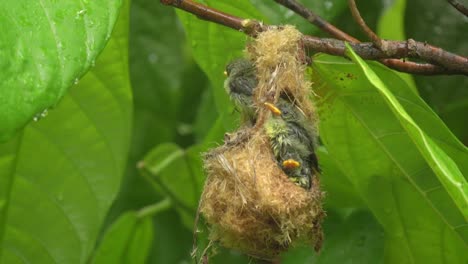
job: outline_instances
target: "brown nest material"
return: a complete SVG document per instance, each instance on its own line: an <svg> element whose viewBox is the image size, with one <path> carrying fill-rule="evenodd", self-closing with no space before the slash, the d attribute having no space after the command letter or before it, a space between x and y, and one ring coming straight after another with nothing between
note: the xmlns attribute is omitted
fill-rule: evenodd
<svg viewBox="0 0 468 264"><path fill-rule="evenodd" d="M258 122L252 127L245 127L233 134L233 138L228 140L223 146L214 149L207 153L204 161L207 179L200 203L200 211L210 227L210 240L220 242L224 247L237 249L256 258L271 260L287 249L295 242L312 244L317 252L320 249L323 237L321 224L324 214L321 204L323 194L320 189L318 175L314 176L311 190L303 189L292 182L278 165L272 152L269 140L262 126L271 114L260 105L265 101L276 102L281 94L287 94L309 119L311 123L316 124L313 108L309 99L309 91L310 83L305 80L304 75L305 67L301 59L303 55L300 40L300 33L292 27L287 26L283 28L274 28L259 35L256 41L247 48L248 56L255 62L259 83L256 89L254 101L258 104Z"/></svg>

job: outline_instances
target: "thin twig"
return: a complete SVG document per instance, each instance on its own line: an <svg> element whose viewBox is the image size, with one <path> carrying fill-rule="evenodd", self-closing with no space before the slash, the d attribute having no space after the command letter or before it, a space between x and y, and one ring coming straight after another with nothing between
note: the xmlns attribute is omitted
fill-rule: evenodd
<svg viewBox="0 0 468 264"><path fill-rule="evenodd" d="M369 60L379 60L388 66L400 71L410 73L426 75L451 74L457 74L468 75L468 58L457 55L446 51L440 48L409 39L408 41L388 41L387 54L374 47L372 43L353 43L353 47L358 55ZM247 34L254 37L259 33L268 29L269 27L255 20L243 19L216 10L211 8L189 0L161 0L162 4L171 5L196 15L200 18L205 20L224 25L231 28L242 31ZM304 35L303 40L304 46L318 52L341 56L345 56L344 51L344 42L336 39L325 39ZM391 60L385 58L407 58L405 57L421 59L432 63L436 63L441 65L409 63L393 59Z"/></svg>
<svg viewBox="0 0 468 264"><path fill-rule="evenodd" d="M352 15L355 20L364 32L376 47L383 51L385 50L381 47L383 46L382 39L379 38L377 34L375 34L372 30L366 23L360 14L359 10L358 9L354 0L348 0L348 4Z"/></svg>
<svg viewBox="0 0 468 264"><path fill-rule="evenodd" d="M462 4L455 0L447 0L450 4L460 12L466 16L468 17L468 8L466 7Z"/></svg>
<svg viewBox="0 0 468 264"><path fill-rule="evenodd" d="M276 2L284 6L289 9L298 14L316 26L323 31L328 33L333 36L341 40L352 42L358 42L360 41L337 28L304 6L300 3L296 1L286 0L273 0Z"/></svg>
<svg viewBox="0 0 468 264"><path fill-rule="evenodd" d="M409 61L403 60L403 61L396 59L381 59L380 62L389 67L395 70L414 74L427 75L450 74L457 74L450 71L440 66L429 63L417 63ZM318 21L326 21L315 14L300 3L295 0L281 0L281 4L293 11L304 18L308 20L308 14L313 14ZM327 22L325 22L335 29L332 31L326 31L336 38L344 40L351 42L361 42L353 37L343 32L337 28ZM313 24L317 26L316 22L311 24Z"/></svg>

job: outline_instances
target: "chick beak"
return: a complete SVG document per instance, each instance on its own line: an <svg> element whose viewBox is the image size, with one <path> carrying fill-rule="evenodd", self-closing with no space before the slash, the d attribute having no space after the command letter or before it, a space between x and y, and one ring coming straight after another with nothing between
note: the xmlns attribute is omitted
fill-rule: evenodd
<svg viewBox="0 0 468 264"><path fill-rule="evenodd" d="M273 104L266 102L264 104L274 115L278 116L282 114L281 110L278 108Z"/></svg>
<svg viewBox="0 0 468 264"><path fill-rule="evenodd" d="M284 161L283 162L282 164L283 168L288 169L295 169L299 167L300 166L300 162L297 161L293 159L289 159Z"/></svg>
<svg viewBox="0 0 468 264"><path fill-rule="evenodd" d="M223 74L227 77L228 76L227 71L224 71Z"/></svg>

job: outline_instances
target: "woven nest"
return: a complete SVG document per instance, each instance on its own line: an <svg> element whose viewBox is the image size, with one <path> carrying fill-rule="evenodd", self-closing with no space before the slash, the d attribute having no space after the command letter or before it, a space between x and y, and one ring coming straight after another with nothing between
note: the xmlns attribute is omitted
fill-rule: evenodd
<svg viewBox="0 0 468 264"><path fill-rule="evenodd" d="M316 119L309 98L310 83L305 80L304 75L305 68L302 58L302 49L300 43L301 34L291 26L275 28L261 34L247 49L248 57L255 62L259 84L256 89L254 99L258 107L257 122L254 126L246 126L231 135L224 145L214 149L205 155L204 163L207 178L200 203L200 211L210 227L210 240L219 242L225 247L239 250L256 258L272 260L296 242L312 244L317 252L321 247L323 236L321 225L324 214L321 204L323 194L320 189L318 175L314 176L311 190L307 190L298 186L292 182L278 165L272 152L269 140L262 128L265 121L271 113L260 106L266 101L275 102L281 94L287 94L309 119L311 123L316 124Z"/></svg>

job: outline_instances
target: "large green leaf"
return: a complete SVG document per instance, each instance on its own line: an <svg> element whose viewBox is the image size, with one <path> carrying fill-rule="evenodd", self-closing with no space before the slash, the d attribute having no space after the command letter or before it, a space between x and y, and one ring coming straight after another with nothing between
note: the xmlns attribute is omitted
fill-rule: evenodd
<svg viewBox="0 0 468 264"><path fill-rule="evenodd" d="M468 27L468 20L458 11L454 8L446 1L407 0L405 20L405 25L407 37L422 41L444 48L444 49L464 56L468 56L468 49L466 31ZM420 93L424 99L442 119L457 137L466 145L468 145L468 122L464 122L465 116L468 111L468 78L460 75L442 76L427 76L419 75L414 77ZM467 1L459 1L466 5ZM429 27L426 25L433 25Z"/></svg>
<svg viewBox="0 0 468 264"><path fill-rule="evenodd" d="M2 36L0 40L0 101L0 142L9 138L19 129L34 119L38 119L57 104L68 88L82 76L95 62L97 56L102 50L109 39L116 20L122 0L106 0L84 1L80 0L58 1L51 1L5 0L0 3L0 25L2 25Z"/></svg>
<svg viewBox="0 0 468 264"><path fill-rule="evenodd" d="M118 190L125 165L129 145L131 118L131 94L127 69L128 4L122 12L109 43L97 61L93 70L87 73L83 79L66 94L57 107L41 120L28 125L20 135L0 146L0 180L2 184L7 178L12 183L5 188L0 189L0 203L8 206L1 208L0 234L4 234L0 241L2 256L1 263L85 263L94 246L102 222Z"/></svg>
<svg viewBox="0 0 468 264"><path fill-rule="evenodd" d="M327 219L324 224L325 239L323 247L320 253L316 254L310 247L298 247L285 254L282 259L282 263L289 264L300 264L304 263L323 264L344 264L361 263L377 264L383 262L384 249L384 245L383 233L379 225L369 212L361 211L353 211L343 217L336 212L332 211L328 213Z"/></svg>
<svg viewBox="0 0 468 264"><path fill-rule="evenodd" d="M367 78L370 83L379 90L382 94L409 136L418 148L422 155L435 173L445 189L451 197L467 221L468 217L468 185L463 175L457 165L417 124L407 112L394 95L390 92L388 88L369 66L358 56L357 56L348 44L346 53L355 63L359 65L362 72ZM467 156L468 154L465 147L465 153L461 153Z"/></svg>
<svg viewBox="0 0 468 264"><path fill-rule="evenodd" d="M468 257L465 250L468 237L467 226L464 218L409 134L402 125L382 96L367 79L358 67L345 59L324 55L314 57L315 91L318 95L321 137L329 153L335 160L385 230L386 238L386 263L465 263ZM462 172L468 172L468 156L465 148L453 135L425 103L393 72L378 64L371 64L372 68L385 84L392 84L388 88L423 131L445 152L453 159Z"/></svg>
<svg viewBox="0 0 468 264"><path fill-rule="evenodd" d="M92 263L100 264L115 263L115 264L122 263L144 263L148 255L153 239L153 226L151 220L152 216L170 207L170 201L167 199L153 205L145 207L137 212L128 212L120 216L115 223L110 226L102 240L99 247L94 255Z"/></svg>
<svg viewBox="0 0 468 264"><path fill-rule="evenodd" d="M198 109L197 105L209 81L193 60L180 23L173 8L168 7L152 0L133 0L131 9L130 46L130 70L134 99L134 116L132 140L126 175L119 196L107 218L106 224L110 225L123 213L130 210L135 210L158 201L163 198L161 193L155 193L152 187L141 177L136 168L137 162L143 159L144 155L155 146L164 142L173 141L182 146L193 144L191 124ZM178 263L185 259L189 258L192 236L191 231L182 224L174 208L154 218L154 245L147 263ZM212 112L215 116L217 111Z"/></svg>
<svg viewBox="0 0 468 264"><path fill-rule="evenodd" d="M190 136L182 136L183 132L191 129L190 125L192 116L195 112L197 100L206 88L207 78L190 57L187 49L183 30L173 9L150 0L132 0L130 38L130 70L134 99L134 116L132 141L127 172L118 200L113 206L112 211L108 218L109 222L113 222L120 213L130 210L135 210L153 202L158 199L148 185L139 175L135 165L153 147L164 142L173 141L185 143L187 145L192 143ZM190 102L185 98L191 98Z"/></svg>
<svg viewBox="0 0 468 264"><path fill-rule="evenodd" d="M144 263L146 257L151 244L153 231L152 228L151 218L138 219L136 212L130 212L121 216L109 229L105 235L101 244L92 262L97 264L116 263Z"/></svg>
<svg viewBox="0 0 468 264"><path fill-rule="evenodd" d="M345 171L340 167L338 162L332 157L324 147L320 147L317 151L318 158L319 158L321 173L320 177L321 187L325 194L324 204L325 208L349 208L364 207L363 201L356 189L351 183Z"/></svg>
<svg viewBox="0 0 468 264"><path fill-rule="evenodd" d="M404 21L406 4L406 0L394 0L392 4L388 7L386 9L379 19L377 27L377 33L381 39L401 40L406 40L404 25ZM397 73L400 77L406 81L409 86L414 92L418 92L413 78L410 74L398 72Z"/></svg>

